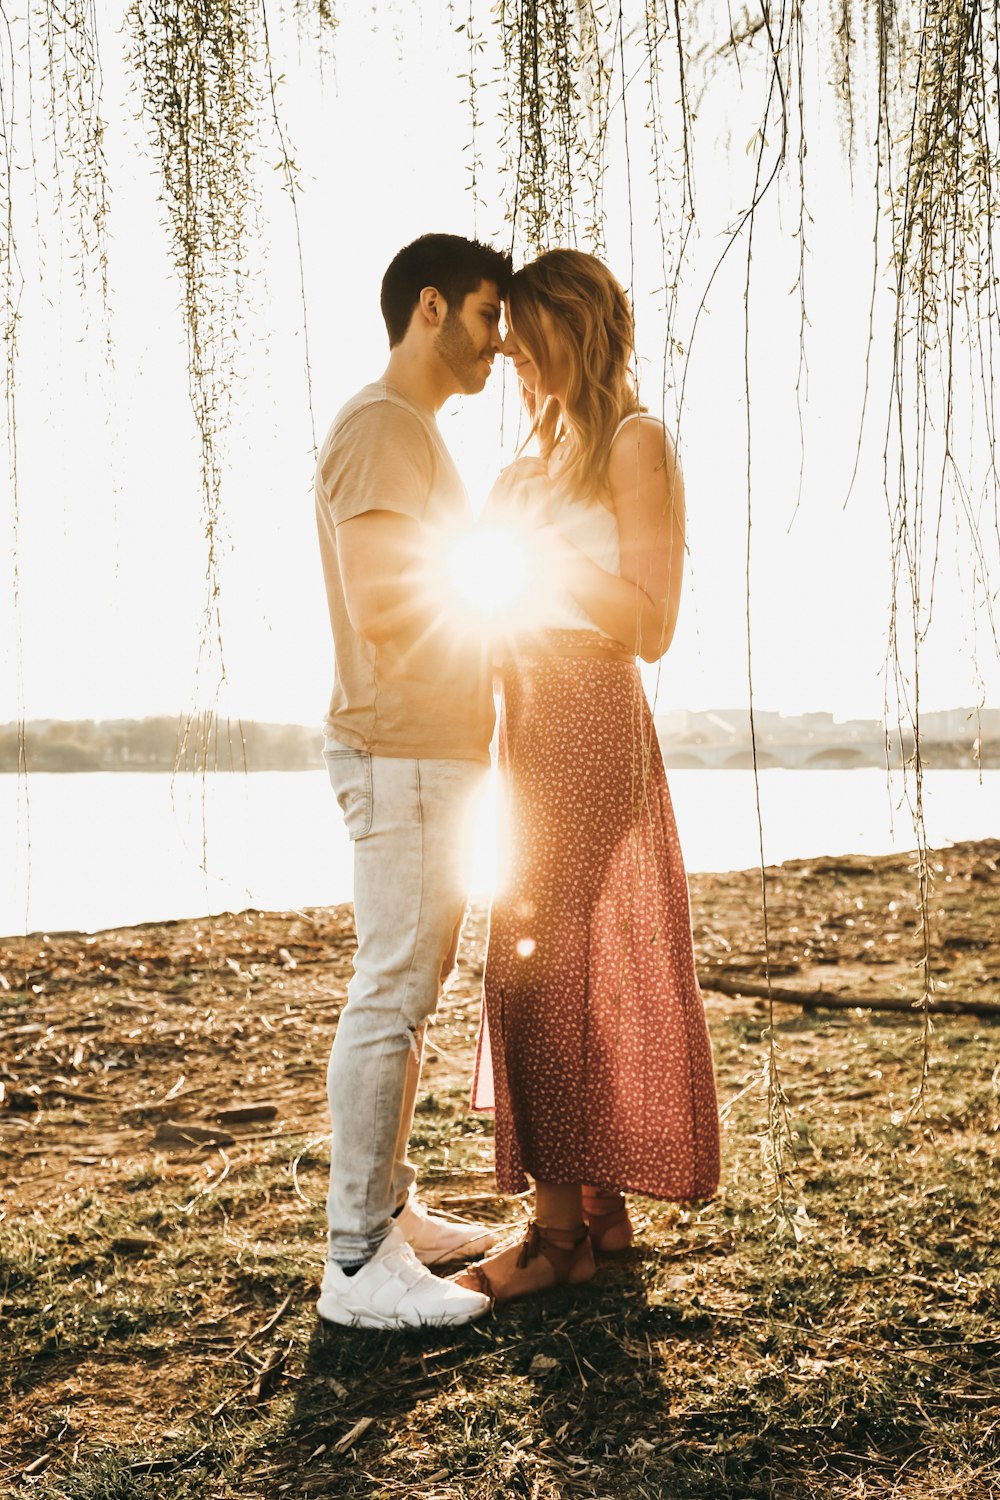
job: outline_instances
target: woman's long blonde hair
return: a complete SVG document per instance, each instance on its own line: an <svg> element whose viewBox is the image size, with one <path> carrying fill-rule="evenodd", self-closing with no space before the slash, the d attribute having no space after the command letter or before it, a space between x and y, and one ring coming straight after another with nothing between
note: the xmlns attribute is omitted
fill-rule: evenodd
<svg viewBox="0 0 1000 1500"><path fill-rule="evenodd" d="M634 352L634 319L626 294L614 275L594 256L572 249L556 249L545 253L513 274L508 291L509 320L517 341L537 367L544 382L552 376L547 357L549 341L540 319L540 309L547 309L569 372L564 403L550 397L539 400L525 387L523 396L543 458L548 459L564 436L569 441L569 454L558 475L559 488L577 497L606 497L608 460L614 430L625 416L641 410L630 365Z"/></svg>

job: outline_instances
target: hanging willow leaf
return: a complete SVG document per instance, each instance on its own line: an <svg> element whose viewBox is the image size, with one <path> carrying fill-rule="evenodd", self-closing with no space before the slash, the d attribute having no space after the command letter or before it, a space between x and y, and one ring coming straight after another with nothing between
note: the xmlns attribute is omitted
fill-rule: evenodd
<svg viewBox="0 0 1000 1500"><path fill-rule="evenodd" d="M603 212L601 199L610 74L606 59L609 45L607 18L591 0L500 0L495 15L501 38L506 85L503 145L513 186L512 228L521 230L528 249L536 253L553 245L585 243L599 253L603 245Z"/></svg>
<svg viewBox="0 0 1000 1500"><path fill-rule="evenodd" d="M886 446L886 485L892 541L891 661L902 718L913 737L914 812L922 925L923 1067L916 1103L922 1106L929 1062L930 1004L934 984L929 906L930 871L923 808L920 682L921 649L931 624L942 528L949 522L965 535L973 600L981 589L995 644L997 640L982 533L983 506L972 499L970 477L961 471L957 455L956 402L961 399L957 372L964 361L970 395L981 392L981 414L991 450L996 453L996 407L992 362L993 341L1000 316L993 232L1000 192L998 65L998 9L974 0L924 0L910 27L897 31L896 51L889 51L891 7L880 16L880 98L899 103L880 109L880 148L888 169L896 278L890 407ZM997 474L994 460L983 500L992 494L992 525L997 528Z"/></svg>
<svg viewBox="0 0 1000 1500"><path fill-rule="evenodd" d="M301 35L315 41L319 45L321 62L332 50L332 43L339 24L336 6L333 0L294 0L294 9Z"/></svg>
<svg viewBox="0 0 1000 1500"><path fill-rule="evenodd" d="M104 146L104 123L100 111L101 70L97 19L91 0L44 0L34 8L33 29L41 38L43 63L38 83L47 118L47 161L34 164L54 191L53 209L66 223L66 235L81 291L86 292L96 277L105 317L108 309L107 227L110 195Z"/></svg>
<svg viewBox="0 0 1000 1500"><path fill-rule="evenodd" d="M0 163L0 328L3 344L2 381L11 517L11 586L15 614L16 646L17 736L17 808L19 828L23 812L25 830L30 828L24 773L26 769L26 733L20 605L21 591L20 560L20 499L17 454L16 404L19 309L24 283L18 252L14 198L14 181L17 152L14 88L14 44L9 25L0 8L0 145L3 154Z"/></svg>
<svg viewBox="0 0 1000 1500"><path fill-rule="evenodd" d="M140 73L143 104L161 174L161 196L166 212L173 261L180 286L187 342L189 394L198 434L207 554L204 647L219 650L219 672L223 673L219 608L219 561L222 515L221 440L229 424L233 386L237 377L237 330L242 315L249 228L255 199L251 166L261 121L262 99L260 13L251 0L136 0L129 14L135 60Z"/></svg>

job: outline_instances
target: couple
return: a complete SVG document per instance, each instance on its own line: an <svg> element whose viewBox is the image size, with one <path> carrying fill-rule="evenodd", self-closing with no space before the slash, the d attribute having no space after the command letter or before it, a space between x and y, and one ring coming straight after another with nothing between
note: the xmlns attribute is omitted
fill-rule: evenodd
<svg viewBox="0 0 1000 1500"><path fill-rule="evenodd" d="M661 759L634 657L655 662L669 646L678 612L684 544L682 480L664 427L641 408L631 374L633 318L622 287L596 258L556 249L511 275L510 256L455 235L428 234L402 249L386 270L380 299L391 351L385 374L341 409L321 451L316 484L320 542L337 664L324 756L354 846L357 955L327 1070L332 1129L328 1259L317 1310L329 1322L387 1329L464 1323L505 1301L594 1276L594 1250L624 1249L632 1240L624 1190L676 1201L710 1196L718 1186L718 1121L710 1050L693 960L687 885ZM511 857L507 880L492 909L473 1107L496 1109L496 1178L501 1192L535 1191L534 1216L521 1239L497 1248L490 1228L434 1215L418 1198L407 1154L426 1024L455 961L466 902L465 861L470 809L489 766L495 663L503 682L499 747ZM468 623L447 596L441 553L471 520L468 497L434 419L449 396L481 392L498 352L514 361L537 452L504 470L487 504L490 522L536 536L547 560L499 655L497 643ZM430 1268L485 1256L451 1279Z"/></svg>

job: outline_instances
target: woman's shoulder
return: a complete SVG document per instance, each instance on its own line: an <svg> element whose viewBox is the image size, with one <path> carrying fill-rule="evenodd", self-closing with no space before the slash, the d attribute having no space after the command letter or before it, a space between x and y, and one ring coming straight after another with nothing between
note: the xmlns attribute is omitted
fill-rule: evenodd
<svg viewBox="0 0 1000 1500"><path fill-rule="evenodd" d="M630 511L636 503L652 506L654 513L667 504L681 503L675 499L680 472L670 433L663 421L644 412L630 414L620 426L610 448L607 475L612 504L617 513L623 505Z"/></svg>
<svg viewBox="0 0 1000 1500"><path fill-rule="evenodd" d="M645 411L628 413L618 425L612 437L609 452L609 477L624 465L638 462L641 467L659 468L669 459L674 460L674 446L669 432L663 420Z"/></svg>
<svg viewBox="0 0 1000 1500"><path fill-rule="evenodd" d="M670 439L664 420L644 410L638 410L626 414L620 421L614 430L611 440L611 446L629 439L633 442L639 439Z"/></svg>

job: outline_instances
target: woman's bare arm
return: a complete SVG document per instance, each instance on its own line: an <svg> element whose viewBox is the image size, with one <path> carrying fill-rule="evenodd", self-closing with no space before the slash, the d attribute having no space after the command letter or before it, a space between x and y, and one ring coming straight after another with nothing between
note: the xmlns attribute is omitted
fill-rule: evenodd
<svg viewBox="0 0 1000 1500"><path fill-rule="evenodd" d="M668 648L674 635L680 604L685 544L685 510L683 482L673 447L660 422L642 418L624 428L613 441L608 472L610 494L618 525L621 576L606 572L570 543L559 541L557 545L565 586L596 626L624 644L647 662L655 662Z"/></svg>

